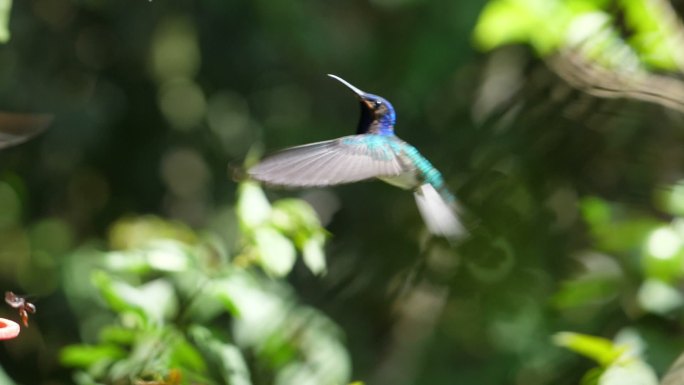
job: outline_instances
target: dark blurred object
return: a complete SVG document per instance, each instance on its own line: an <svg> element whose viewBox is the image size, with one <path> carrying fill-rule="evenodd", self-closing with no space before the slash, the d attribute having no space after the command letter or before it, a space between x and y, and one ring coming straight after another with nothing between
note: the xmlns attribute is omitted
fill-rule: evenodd
<svg viewBox="0 0 684 385"><path fill-rule="evenodd" d="M4 112L0 112L0 149L4 149L24 142L41 133L49 126L53 119L52 115L42 114L27 114Z"/></svg>

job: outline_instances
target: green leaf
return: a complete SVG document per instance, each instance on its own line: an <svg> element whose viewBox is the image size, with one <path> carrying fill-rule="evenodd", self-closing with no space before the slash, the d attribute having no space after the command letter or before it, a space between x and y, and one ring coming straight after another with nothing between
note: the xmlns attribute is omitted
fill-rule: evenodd
<svg viewBox="0 0 684 385"><path fill-rule="evenodd" d="M101 382L96 381L95 377L91 374L83 371L77 371L73 376L74 381L76 385L108 385Z"/></svg>
<svg viewBox="0 0 684 385"><path fill-rule="evenodd" d="M627 361L614 364L609 366L601 376L598 385L658 385L658 380L654 371L649 365L638 359L634 359Z"/></svg>
<svg viewBox="0 0 684 385"><path fill-rule="evenodd" d="M601 367L595 367L586 372L580 381L580 385L598 385L601 377L605 371L605 368Z"/></svg>
<svg viewBox="0 0 684 385"><path fill-rule="evenodd" d="M171 272L179 272L186 271L190 265L190 256L189 258L190 248L186 245L178 241L170 240L159 240L153 242L143 249L146 260L150 267L158 271Z"/></svg>
<svg viewBox="0 0 684 385"><path fill-rule="evenodd" d="M609 365L617 360L623 353L626 349L623 347L614 345L612 341L604 338L570 332L561 332L553 335L553 340L556 345L564 347L577 353L594 360L603 366Z"/></svg>
<svg viewBox="0 0 684 385"><path fill-rule="evenodd" d="M582 199L581 206L581 210L584 218L591 227L606 225L610 223L612 216L611 209L608 203L599 198L593 197Z"/></svg>
<svg viewBox="0 0 684 385"><path fill-rule="evenodd" d="M657 227L651 232L643 246L642 263L645 273L649 278L653 278L661 280L665 282L673 282L682 276L684 272L681 267L684 265L684 241L679 233L669 225Z"/></svg>
<svg viewBox="0 0 684 385"><path fill-rule="evenodd" d="M254 236L255 244L257 249L259 261L264 269L271 274L279 277L287 275L293 267L296 259L296 252L292 242L286 237L274 229L269 227L263 227L256 229Z"/></svg>
<svg viewBox="0 0 684 385"><path fill-rule="evenodd" d="M474 33L475 41L482 49L489 50L504 45L514 43L527 43L533 45L539 53L546 54L558 48L563 40L571 17L571 10L564 1L552 0L495 0L489 2L480 15Z"/></svg>
<svg viewBox="0 0 684 385"><path fill-rule="evenodd" d="M129 310L138 310L136 309L132 309L130 305L125 301L122 298L117 292L114 285L114 281L110 274L101 270L93 271L91 280L93 284L99 291L109 306L115 311L120 313Z"/></svg>
<svg viewBox="0 0 684 385"><path fill-rule="evenodd" d="M2 368L1 366L0 369L0 384L5 385L17 385L5 372Z"/></svg>
<svg viewBox="0 0 684 385"><path fill-rule="evenodd" d="M319 233L307 239L302 250L304 262L311 272L317 275L326 273L326 262L323 248L325 241L325 235Z"/></svg>
<svg viewBox="0 0 684 385"><path fill-rule="evenodd" d="M273 222L275 226L284 231L295 233L301 231L315 231L321 228L319 219L315 211L307 202L300 199L281 199L274 203L273 208Z"/></svg>
<svg viewBox="0 0 684 385"><path fill-rule="evenodd" d="M193 244L197 242L197 236L188 226L180 222L167 220L151 215L131 217L120 219L110 226L108 233L108 241L112 248L118 250L126 250L138 248L145 246L151 241L156 240L166 240L171 239L188 244Z"/></svg>
<svg viewBox="0 0 684 385"><path fill-rule="evenodd" d="M157 279L139 287L133 286L123 281L114 280L106 272L100 271L93 274L93 283L98 288L105 299L116 312L132 311L140 315L149 322L157 324L161 324L165 318L169 318L175 313L177 306L175 295L172 285L167 281L163 279Z"/></svg>
<svg viewBox="0 0 684 385"><path fill-rule="evenodd" d="M630 37L629 42L639 54L640 58L646 65L655 68L674 70L681 64L683 59L680 47L680 33L675 23L669 20L673 11L668 3L655 1L635 0L620 0L625 11L624 14L626 23L633 31Z"/></svg>
<svg viewBox="0 0 684 385"><path fill-rule="evenodd" d="M620 277L600 276L592 276L588 275L576 279L563 282L553 297L553 302L555 306L562 309L603 303L611 299L616 298L620 291L621 284Z"/></svg>
<svg viewBox="0 0 684 385"><path fill-rule="evenodd" d="M183 367L198 372L204 372L206 369L206 364L203 358L197 349L183 338L177 342L172 348L169 366L174 367Z"/></svg>
<svg viewBox="0 0 684 385"><path fill-rule="evenodd" d="M684 305L684 299L680 291L664 282L656 279L650 279L643 282L638 292L637 297L639 304L643 310L656 314L665 315Z"/></svg>
<svg viewBox="0 0 684 385"><path fill-rule="evenodd" d="M122 358L126 356L126 352L122 349L114 345L105 344L96 346L86 345L74 345L68 346L62 349L60 355L60 361L64 366L87 368L98 362L105 360L114 361Z"/></svg>
<svg viewBox="0 0 684 385"><path fill-rule="evenodd" d="M271 213L271 206L261 188L255 182L243 182L239 187L237 207L237 214L241 223L247 230L251 230L265 223L269 220Z"/></svg>
<svg viewBox="0 0 684 385"><path fill-rule="evenodd" d="M660 209L677 216L684 216L684 181L680 180L675 184L669 187L660 189L656 191L655 196L656 203Z"/></svg>
<svg viewBox="0 0 684 385"><path fill-rule="evenodd" d="M0 0L0 43L6 43L10 38L9 24L9 20L11 12L12 0Z"/></svg>
<svg viewBox="0 0 684 385"><path fill-rule="evenodd" d="M223 342L211 333L210 329L195 325L189 329L190 336L204 356L216 377L220 378L221 383L236 385L251 385L250 374L247 365L241 352L236 346Z"/></svg>
<svg viewBox="0 0 684 385"><path fill-rule="evenodd" d="M137 332L131 329L113 325L109 325L104 327L100 330L99 337L102 342L106 343L110 343L120 345L132 345L136 337Z"/></svg>
<svg viewBox="0 0 684 385"><path fill-rule="evenodd" d="M125 251L113 251L109 252L104 255L104 263L107 270L114 272L124 272L139 275L144 275L150 271L150 267L144 255L141 251L136 249L137 250Z"/></svg>

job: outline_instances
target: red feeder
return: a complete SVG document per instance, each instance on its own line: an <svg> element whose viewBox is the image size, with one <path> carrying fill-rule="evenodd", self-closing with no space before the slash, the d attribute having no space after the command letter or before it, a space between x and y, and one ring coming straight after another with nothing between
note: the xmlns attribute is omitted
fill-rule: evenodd
<svg viewBox="0 0 684 385"><path fill-rule="evenodd" d="M19 324L11 320L3 318L0 318L0 340L12 339L18 336L20 331L20 327Z"/></svg>

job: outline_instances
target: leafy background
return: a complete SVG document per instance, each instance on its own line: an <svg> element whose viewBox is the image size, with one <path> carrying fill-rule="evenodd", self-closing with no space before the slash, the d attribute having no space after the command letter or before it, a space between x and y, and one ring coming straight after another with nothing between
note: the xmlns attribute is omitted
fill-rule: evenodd
<svg viewBox="0 0 684 385"><path fill-rule="evenodd" d="M30 295L39 310L19 338L0 345L1 384L347 384L357 380L372 384L680 384L682 363L667 373L683 349L684 199L682 132L684 98L681 5L663 0L556 0L424 1L416 0L330 1L144 0L132 1L0 0L0 105L4 111L52 113L55 119L49 130L35 140L0 153L0 287ZM461 202L471 235L456 247L428 237L410 194L378 182L304 191L271 190L243 180L242 167L268 150L350 134L355 126L359 107L349 93L324 75L336 73L361 88L390 99L398 112L397 133L424 153L440 169ZM16 320L17 314L5 306L0 314Z"/></svg>

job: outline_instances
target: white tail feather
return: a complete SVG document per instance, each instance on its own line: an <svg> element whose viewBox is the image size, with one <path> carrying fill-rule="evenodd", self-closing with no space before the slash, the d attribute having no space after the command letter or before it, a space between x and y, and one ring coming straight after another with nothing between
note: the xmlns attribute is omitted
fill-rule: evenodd
<svg viewBox="0 0 684 385"><path fill-rule="evenodd" d="M465 234L465 230L456 213L453 207L445 201L432 185L426 183L417 188L414 193L418 208L429 230L433 234L443 236L453 240Z"/></svg>

